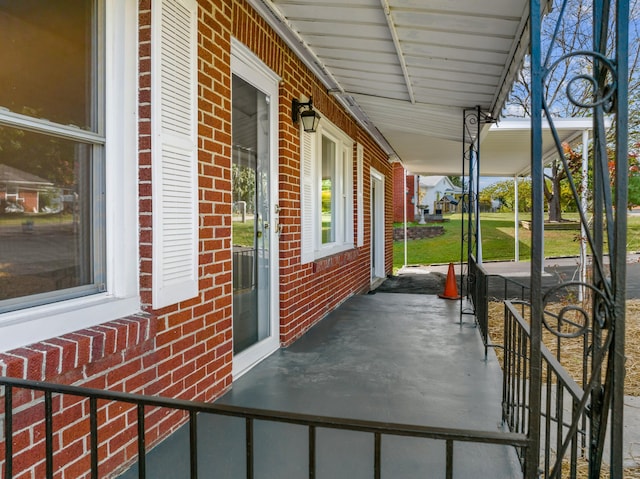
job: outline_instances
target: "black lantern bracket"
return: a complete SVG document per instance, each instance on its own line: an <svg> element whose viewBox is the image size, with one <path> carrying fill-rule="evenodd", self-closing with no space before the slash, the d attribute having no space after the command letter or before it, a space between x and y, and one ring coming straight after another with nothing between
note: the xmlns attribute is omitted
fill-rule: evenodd
<svg viewBox="0 0 640 479"><path fill-rule="evenodd" d="M313 109L313 99L311 96L308 102L301 102L296 99L292 99L292 121L295 125L300 119L302 122L304 131L311 133L316 131L320 118L321 118L318 112ZM306 110L302 109L306 107Z"/></svg>

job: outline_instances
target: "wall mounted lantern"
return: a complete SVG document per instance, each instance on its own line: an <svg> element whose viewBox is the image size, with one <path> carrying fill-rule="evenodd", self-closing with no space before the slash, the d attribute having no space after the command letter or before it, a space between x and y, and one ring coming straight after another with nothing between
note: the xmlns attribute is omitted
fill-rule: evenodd
<svg viewBox="0 0 640 479"><path fill-rule="evenodd" d="M317 111L313 110L312 97L310 97L308 102L301 102L296 99L292 99L292 119L293 123L297 123L299 119L302 121L303 128L305 132L312 133L316 131L320 118L321 118ZM307 107L307 110L300 111L303 107Z"/></svg>

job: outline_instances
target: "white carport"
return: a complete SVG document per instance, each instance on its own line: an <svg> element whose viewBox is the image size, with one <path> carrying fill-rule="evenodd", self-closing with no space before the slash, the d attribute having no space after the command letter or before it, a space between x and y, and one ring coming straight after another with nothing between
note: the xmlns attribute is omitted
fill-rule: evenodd
<svg viewBox="0 0 640 479"><path fill-rule="evenodd" d="M248 0L324 83L324 85L378 142L391 159L399 159L407 170L420 174L446 175L459 174L458 162L451 160L461 157L464 142L462 124L464 109L475 108L494 118L498 118L527 49L528 41L529 2L525 0L494 0L490 2L435 0L270 0ZM546 10L550 2L546 0L541 3Z"/></svg>
<svg viewBox="0 0 640 479"><path fill-rule="evenodd" d="M516 202L514 214L514 261L519 261L519 238L518 191L517 184L518 178L527 176L531 168L531 136L530 121L526 119L517 119L509 118L497 122L491 125L481 137L479 149L480 176L486 177L513 178ZM559 142L574 145L579 141L582 145L584 169L588 161L588 144L590 132L593 126L593 119L586 118L553 119L553 125ZM542 160L545 165L558 158L559 154L549 122L543 121L543 150ZM460 157L460 152L442 150L440 154L449 155L448 165L445 161L438 163L447 166L438 172L447 175L458 175L461 170L460 161L456 169L456 159ZM582 265L586 264L584 258L586 246L583 241L581 245ZM586 199L583 194L583 207L586 211ZM407 256L406 252L407 246L405 241L405 266ZM481 250L478 260L482 263ZM586 194L586 186L581 190ZM425 174L436 174L430 171Z"/></svg>
<svg viewBox="0 0 640 479"><path fill-rule="evenodd" d="M526 176L530 170L531 153L530 121L526 119L505 119L492 125L481 143L481 172L482 176L512 177L517 176ZM583 137L593 128L593 120L589 118L569 118L567 119L553 119L553 125L561 142L572 144ZM559 156L552 134L548 121L543 121L543 163L547 163Z"/></svg>
<svg viewBox="0 0 640 479"><path fill-rule="evenodd" d="M527 176L531 167L530 153L531 143L530 123L528 119L507 119L492 125L480 145L480 168L482 176L513 177L516 203L514 208L515 242L515 261L519 261L518 206L518 193L517 182L519 177ZM593 120L589 118L553 119L553 129L547 121L543 121L543 148L542 163L546 164L560 157L553 133L554 129L560 143L574 144L580 141L582 152L582 165L585 172L588 162L588 148L589 134L593 127ZM582 241L581 246L582 266L586 263L584 259L586 244ZM586 186L581 189L583 193L582 200L583 207L586 211ZM582 176L586 181L586 173Z"/></svg>

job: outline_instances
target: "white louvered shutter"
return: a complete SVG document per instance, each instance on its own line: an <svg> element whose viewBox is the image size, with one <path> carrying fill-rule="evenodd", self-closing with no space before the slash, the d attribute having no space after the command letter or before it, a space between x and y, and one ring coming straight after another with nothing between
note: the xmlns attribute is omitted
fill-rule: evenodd
<svg viewBox="0 0 640 479"><path fill-rule="evenodd" d="M364 209L363 190L363 173L364 149L362 144L358 143L356 157L357 164L356 169L356 187L357 231L357 246L361 248L364 244L364 214L363 207Z"/></svg>
<svg viewBox="0 0 640 479"><path fill-rule="evenodd" d="M301 178L300 182L301 188L301 264L308 263L314 260L315 248L316 222L320 221L316 219L315 209L316 197L315 193L316 189L314 186L316 174L314 168L314 160L315 148L314 146L315 134L309 133L302 131L301 136Z"/></svg>
<svg viewBox="0 0 640 479"><path fill-rule="evenodd" d="M197 0L154 0L152 8L152 170L153 192L153 307L157 309L198 295L198 202L197 155Z"/></svg>

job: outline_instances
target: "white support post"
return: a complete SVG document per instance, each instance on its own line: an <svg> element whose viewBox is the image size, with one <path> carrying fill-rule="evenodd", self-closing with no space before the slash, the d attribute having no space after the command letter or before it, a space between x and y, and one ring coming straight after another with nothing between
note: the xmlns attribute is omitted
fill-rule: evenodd
<svg viewBox="0 0 640 479"><path fill-rule="evenodd" d="M408 248L407 231L407 195L408 191L407 184L407 173L406 168L403 167L403 205L404 227L404 261L403 266L406 267L407 265L408 253L407 246Z"/></svg>
<svg viewBox="0 0 640 479"><path fill-rule="evenodd" d="M582 163L581 167L582 177L581 185L582 189L581 194L581 209L586 213L588 208L587 201L588 177L588 151L589 131L585 129L582 133ZM587 225L581 223L580 254L580 281L584 284L587 280L587 252L586 231ZM585 287L581 286L579 289L579 302L584 300Z"/></svg>
<svg viewBox="0 0 640 479"><path fill-rule="evenodd" d="M479 182L480 174L479 170L480 166L479 161L479 145L475 155L474 168L475 188L474 192L475 198L474 197L475 207L475 219L477 226L477 263L482 265L483 261L482 238L481 235L481 220L479 200ZM479 142L479 139L475 140Z"/></svg>
<svg viewBox="0 0 640 479"><path fill-rule="evenodd" d="M514 236L515 240L514 251L514 261L519 263L519 197L518 178L517 174L514 178L514 205Z"/></svg>

